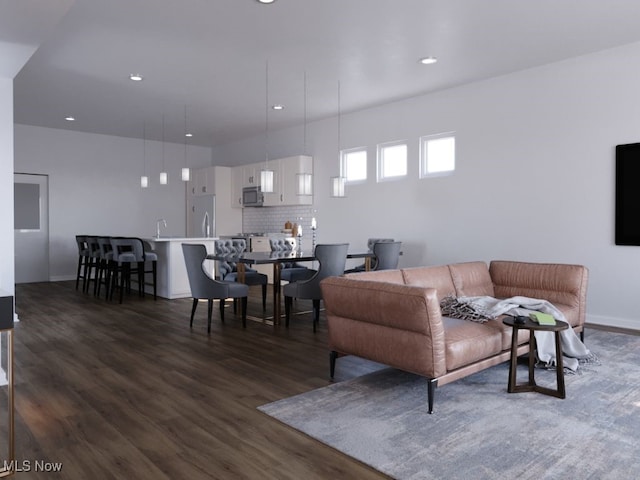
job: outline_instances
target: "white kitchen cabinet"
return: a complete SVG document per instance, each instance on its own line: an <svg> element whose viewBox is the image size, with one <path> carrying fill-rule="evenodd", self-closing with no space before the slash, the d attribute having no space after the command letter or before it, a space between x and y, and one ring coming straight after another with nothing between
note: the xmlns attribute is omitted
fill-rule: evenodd
<svg viewBox="0 0 640 480"><path fill-rule="evenodd" d="M260 186L260 170L258 164L250 164L242 167L243 171L243 186Z"/></svg>
<svg viewBox="0 0 640 480"><path fill-rule="evenodd" d="M188 189L189 194L194 195L208 195L215 194L215 185L216 181L215 174L215 167L208 167L196 169L192 169Z"/></svg>
<svg viewBox="0 0 640 480"><path fill-rule="evenodd" d="M313 157L304 155L300 155L235 167L232 170L232 208L242 208L242 188L261 185L261 171L268 168L274 172L274 193L264 193L264 206L313 205L313 195L300 195L298 190L299 174L313 174Z"/></svg>
<svg viewBox="0 0 640 480"><path fill-rule="evenodd" d="M284 205L283 201L284 199L282 193L282 178L281 163L279 159L267 161L258 165L257 172L258 177L260 177L262 170L267 168L274 172L273 179L273 193L268 193L263 191L264 199L264 206L277 206Z"/></svg>
<svg viewBox="0 0 640 480"><path fill-rule="evenodd" d="M249 248L251 252L271 252L269 237L261 237L255 236L249 238ZM273 264L260 264L258 265L253 265L250 267L261 273L267 275L268 281L269 284L273 284Z"/></svg>
<svg viewBox="0 0 640 480"><path fill-rule="evenodd" d="M233 167L231 170L231 208L242 208L242 190L244 186L244 172L243 167Z"/></svg>
<svg viewBox="0 0 640 480"><path fill-rule="evenodd" d="M187 187L186 208L186 225L188 234L194 231L201 232L202 218L195 218L196 206L207 197L215 196L215 215L211 220L211 234L221 235L234 233L242 230L242 216L241 211L234 209L235 205L232 201L232 175L233 169L229 167L213 166L193 170L192 175Z"/></svg>

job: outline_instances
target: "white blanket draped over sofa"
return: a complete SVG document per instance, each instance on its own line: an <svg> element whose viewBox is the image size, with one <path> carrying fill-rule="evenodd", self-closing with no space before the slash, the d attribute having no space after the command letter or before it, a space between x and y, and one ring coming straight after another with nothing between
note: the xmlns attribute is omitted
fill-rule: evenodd
<svg viewBox="0 0 640 480"><path fill-rule="evenodd" d="M516 296L505 299L499 299L488 296L478 296L474 297L458 297L457 301L465 304L480 314L492 319L504 314L514 316L521 315L526 316L535 311L546 313L561 321L566 321L564 314L552 304L545 300L520 296ZM589 360L595 357L579 338L571 327L560 332L564 366L574 372L579 368L579 360ZM534 331L535 336L538 360L548 365L555 365L555 343L554 332L548 331Z"/></svg>

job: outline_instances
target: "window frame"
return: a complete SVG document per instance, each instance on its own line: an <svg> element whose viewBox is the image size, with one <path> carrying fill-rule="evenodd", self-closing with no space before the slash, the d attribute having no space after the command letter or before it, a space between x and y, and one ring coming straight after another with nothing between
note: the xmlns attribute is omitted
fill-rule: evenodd
<svg viewBox="0 0 640 480"><path fill-rule="evenodd" d="M421 136L419 140L420 157L419 158L419 176L421 179L426 178L432 178L436 177L449 176L454 174L456 170L456 136L454 131L440 133ZM429 164L428 151L428 144L430 141L439 140L446 138L453 138L453 168L450 170L446 170L434 172L429 172L428 169Z"/></svg>
<svg viewBox="0 0 640 480"><path fill-rule="evenodd" d="M405 139L399 140L381 143L377 144L376 149L376 178L378 183L383 182L400 180L408 177L409 173L408 155L409 149L408 141ZM405 147L405 154L404 163L405 173L400 175L388 176L383 176L384 150L387 148L396 147L401 145Z"/></svg>
<svg viewBox="0 0 640 480"><path fill-rule="evenodd" d="M367 147L355 147L341 150L340 155L340 168L341 176L345 178L345 184L352 185L360 184L365 183L368 179L368 152ZM358 153L363 152L365 156L365 160L364 171L365 177L361 179L350 180L347 175L347 157L351 154Z"/></svg>

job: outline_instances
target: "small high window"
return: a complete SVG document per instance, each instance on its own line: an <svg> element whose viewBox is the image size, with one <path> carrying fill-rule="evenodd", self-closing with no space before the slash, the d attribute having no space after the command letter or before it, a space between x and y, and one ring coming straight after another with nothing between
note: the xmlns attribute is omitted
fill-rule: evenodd
<svg viewBox="0 0 640 480"><path fill-rule="evenodd" d="M436 176L449 175L453 173L455 169L455 137L453 132L420 137L420 178Z"/></svg>
<svg viewBox="0 0 640 480"><path fill-rule="evenodd" d="M366 181L367 177L367 153L366 148L355 148L341 151L341 175L345 178L347 183L357 183Z"/></svg>
<svg viewBox="0 0 640 480"><path fill-rule="evenodd" d="M407 145L406 141L398 141L378 145L377 150L377 180L382 181L395 179L407 176Z"/></svg>

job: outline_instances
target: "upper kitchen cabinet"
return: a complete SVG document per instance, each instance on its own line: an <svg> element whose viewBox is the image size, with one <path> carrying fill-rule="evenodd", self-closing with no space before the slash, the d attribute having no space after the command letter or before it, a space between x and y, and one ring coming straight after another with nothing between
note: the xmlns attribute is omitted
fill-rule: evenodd
<svg viewBox="0 0 640 480"><path fill-rule="evenodd" d="M261 171L267 168L274 172L274 193L264 193L264 206L309 205L313 204L313 195L301 193L299 188L300 174L313 174L313 159L309 156L294 156L262 162L232 168L232 206L236 208L242 208L242 188L247 187L261 186Z"/></svg>
<svg viewBox="0 0 640 480"><path fill-rule="evenodd" d="M215 196L214 206L215 204L214 218L210 218L212 226L211 233L215 231L216 235L224 235L242 231L242 216L240 211L232 208L234 207L232 193L233 186L232 179L233 168L228 167L216 166L191 170L192 178L187 185L187 216L187 232L200 231L203 220L198 213L198 206L202 205L202 201L207 202L206 198Z"/></svg>
<svg viewBox="0 0 640 480"><path fill-rule="evenodd" d="M243 167L235 167L231 169L231 208L243 208L242 199L242 190L244 187L244 174Z"/></svg>
<svg viewBox="0 0 640 480"><path fill-rule="evenodd" d="M285 205L282 193L282 180L283 176L281 166L281 160L278 159L272 160L255 165L257 166L256 172L259 179L262 171L266 169L273 171L273 192L269 193L264 191L263 185L260 185L262 188L264 199L263 206L274 206Z"/></svg>
<svg viewBox="0 0 640 480"><path fill-rule="evenodd" d="M216 172L215 167L212 166L193 170L191 178L188 185L188 191L190 195L196 195L194 196L215 194Z"/></svg>
<svg viewBox="0 0 640 480"><path fill-rule="evenodd" d="M280 166L282 174L282 205L313 205L313 195L302 192L300 188L301 175L306 174L313 175L313 160L311 156L307 156L300 155L280 159Z"/></svg>

